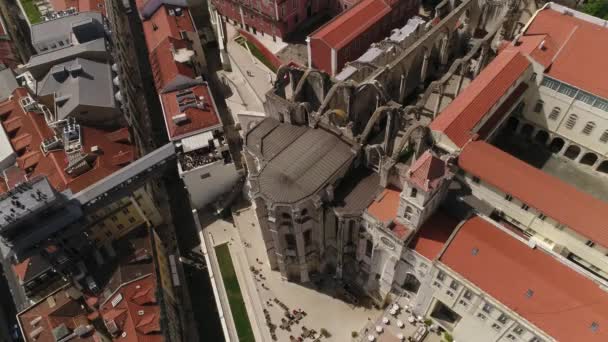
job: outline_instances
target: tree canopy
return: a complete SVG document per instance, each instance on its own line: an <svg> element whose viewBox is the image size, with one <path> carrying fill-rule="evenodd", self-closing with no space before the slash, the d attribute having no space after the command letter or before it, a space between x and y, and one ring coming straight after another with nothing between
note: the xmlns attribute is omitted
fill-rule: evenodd
<svg viewBox="0 0 608 342"><path fill-rule="evenodd" d="M582 7L582 11L586 13L603 19L608 20L608 0L588 0Z"/></svg>

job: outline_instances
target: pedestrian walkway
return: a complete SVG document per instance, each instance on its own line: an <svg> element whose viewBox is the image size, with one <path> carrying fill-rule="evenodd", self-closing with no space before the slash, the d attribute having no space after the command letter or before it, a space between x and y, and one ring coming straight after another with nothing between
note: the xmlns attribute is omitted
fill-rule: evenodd
<svg viewBox="0 0 608 342"><path fill-rule="evenodd" d="M275 77L274 73L252 55L248 49L239 44L234 40L238 35L238 31L230 25L227 25L226 36L227 34L227 55L231 65L231 71L219 71L218 75L226 87L230 88L231 92L230 96L226 98L226 103L231 112L235 122L239 122L238 118L239 114L250 113L264 113L265 94L272 89Z"/></svg>

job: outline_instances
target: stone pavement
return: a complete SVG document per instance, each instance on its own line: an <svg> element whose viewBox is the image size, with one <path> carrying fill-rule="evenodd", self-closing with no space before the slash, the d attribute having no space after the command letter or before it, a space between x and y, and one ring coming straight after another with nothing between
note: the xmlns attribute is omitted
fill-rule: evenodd
<svg viewBox="0 0 608 342"><path fill-rule="evenodd" d="M232 73L236 84L240 84L241 80L245 81L248 86L238 88L242 99L245 101L251 101L248 97L243 95L246 91L252 92L256 96L260 103L264 102L266 92L272 88L272 83L275 78L274 73L252 55L248 49L240 45L234 39L239 35L234 27L227 25L226 35L227 33L227 50L232 68ZM244 103L249 104L249 102Z"/></svg>
<svg viewBox="0 0 608 342"><path fill-rule="evenodd" d="M357 331L369 319L379 314L380 310L361 306L353 306L333 296L332 288L326 288L319 290L282 280L279 272L270 270L265 248L254 211L251 207L245 207L234 212L234 219L238 234L242 243L239 247L233 245L236 250L240 247L249 265L247 269L247 286L253 286L257 290L249 290L249 294L257 294L257 302L254 308L257 312L256 316L264 319L264 308L268 313L272 324L277 326L276 335L277 341L290 341L290 336L299 337L304 328L316 330L318 334L323 327L329 332L330 336L320 340L327 341L350 341L352 331ZM279 328L281 324L281 319L285 318L284 311L274 300L275 298L288 307L289 311L302 309L307 315L298 322L291 325L289 331ZM251 271L250 266L253 266L257 274ZM327 283L332 284L331 279ZM264 327L267 333L268 328Z"/></svg>
<svg viewBox="0 0 608 342"><path fill-rule="evenodd" d="M303 327L316 330L318 338L322 327L327 330L331 336L321 338L320 341L350 341L352 331L357 331L367 322L382 312L374 308L356 307L348 304L328 294L297 284L283 281L278 272L270 270L264 246L255 214L251 207L245 207L233 213L234 224L228 220L223 220L203 213L199 214L202 238L206 243L204 252L210 266L209 273L216 285L215 293L220 307L219 312L225 329L231 341L238 341L228 302L213 247L224 243L228 244L243 297L254 333L257 342L269 342L273 340L264 315L266 311L271 322L276 326L276 341L290 341L290 336L300 337ZM295 309L302 309L307 314L299 322L291 325L289 331L279 328L285 311L274 300L275 298L286 305L290 312ZM255 275L252 268L256 270Z"/></svg>

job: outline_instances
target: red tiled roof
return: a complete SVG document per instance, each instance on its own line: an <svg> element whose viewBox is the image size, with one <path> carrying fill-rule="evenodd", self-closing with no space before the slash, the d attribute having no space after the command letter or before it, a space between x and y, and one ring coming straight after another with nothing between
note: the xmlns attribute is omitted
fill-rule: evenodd
<svg viewBox="0 0 608 342"><path fill-rule="evenodd" d="M393 221L397 215L397 212L400 201L400 190L392 188L386 188L369 206L367 209L367 212L381 222L386 223Z"/></svg>
<svg viewBox="0 0 608 342"><path fill-rule="evenodd" d="M390 227L391 232L398 238L402 240L404 240L408 237L409 237L413 230L401 223L394 221L393 220L393 224Z"/></svg>
<svg viewBox="0 0 608 342"><path fill-rule="evenodd" d="M608 53L608 28L576 17L572 15L566 15L550 8L539 12L520 39L523 43L527 44L532 57L549 68L544 72L550 76L604 98L608 98L608 85L605 81L608 77L608 71L605 57ZM543 49L540 48L540 43L544 40Z"/></svg>
<svg viewBox="0 0 608 342"><path fill-rule="evenodd" d="M63 325L72 332L76 327L81 326L93 325L88 319L88 311L84 303L77 299L73 299L69 294L70 290L66 287L59 290L25 310L17 315L20 325L24 333L24 337L26 341L46 342L55 342L56 340L53 334L53 329ZM94 326L92 331L82 337L76 336L70 341L84 342L95 341L95 331ZM35 339L32 335L38 330L40 332ZM31 323L40 320L35 324Z"/></svg>
<svg viewBox="0 0 608 342"><path fill-rule="evenodd" d="M608 247L608 221L605 216L608 211L608 204L560 180L537 169L497 148L482 141L474 141L466 145L459 157L458 164L465 171L481 179L502 191L509 194L582 235L598 244Z"/></svg>
<svg viewBox="0 0 608 342"><path fill-rule="evenodd" d="M415 251L429 260L433 260L438 256L444 245L458 224L459 221L447 215L441 211L437 211L422 225L417 233L411 241L409 248Z"/></svg>
<svg viewBox="0 0 608 342"><path fill-rule="evenodd" d="M381 18L387 15L391 12L391 6L384 0L363 0L338 16L312 34L310 39L317 39L321 40L334 49L339 49L347 45L373 25L377 23Z"/></svg>
<svg viewBox="0 0 608 342"><path fill-rule="evenodd" d="M206 84L201 84L185 90L175 91L161 94L161 103L163 108L166 126L170 140L177 140L197 133L216 128L221 124L216 107L208 87ZM187 108L181 111L178 96L189 90L194 96L194 101L202 102L204 105ZM187 120L179 125L174 122L173 117L185 112Z"/></svg>
<svg viewBox="0 0 608 342"><path fill-rule="evenodd" d="M507 49L499 54L471 83L454 101L449 104L429 126L431 130L443 132L455 144L459 147L463 147L475 134L474 129L493 107L504 95L509 93L510 88L530 65L529 60L516 50Z"/></svg>
<svg viewBox="0 0 608 342"><path fill-rule="evenodd" d="M591 280L573 270L539 249L533 249L498 229L491 223L477 216L465 222L440 258L441 262L540 329L559 341L572 341L603 342L608 341L608 294ZM595 333L591 328L593 323L599 324ZM531 289L532 297L526 296ZM472 252L473 248L477 250L476 256Z"/></svg>
<svg viewBox="0 0 608 342"><path fill-rule="evenodd" d="M191 66L179 62L174 59L174 51L178 49L188 48L188 44L186 41L169 36L162 40L155 49L150 52L149 58L155 84L156 88L159 92L172 82L179 77L192 80L196 77L194 70Z"/></svg>
<svg viewBox="0 0 608 342"><path fill-rule="evenodd" d="M98 154L90 170L78 176L71 176L65 172L68 162L65 152L61 150L51 152L46 155L42 154L40 146L42 141L53 136L54 132L47 126L43 115L33 112L24 112L18 101L29 93L23 88L18 88L13 92L14 98L0 103L0 115L7 119L2 123L5 128L15 122L20 122L19 126L13 130L17 138L12 141L14 150L18 150L17 165L31 177L45 175L56 190L62 191L69 187L75 193L115 172L127 163L135 159L134 148L131 144L112 141L108 136L111 132L91 127L81 125L81 134L83 138L83 152L90 153L92 146L97 146L103 153ZM116 155L121 156L121 161L117 164L114 159Z"/></svg>
<svg viewBox="0 0 608 342"><path fill-rule="evenodd" d="M51 5L55 11L64 11L70 8L75 8L79 12L83 12L90 11L102 13L105 16L105 5L104 0L50 0Z"/></svg>
<svg viewBox="0 0 608 342"><path fill-rule="evenodd" d="M170 15L167 6L163 5L154 13L150 19L143 22L143 26L145 38L149 53L155 50L158 45L168 37L171 37L177 39L181 39L180 31L195 32L195 30L188 10L184 8L181 16Z"/></svg>
<svg viewBox="0 0 608 342"><path fill-rule="evenodd" d="M27 272L30 263L30 259L28 258L27 258L20 263L12 265L15 274L16 274L20 281L23 281Z"/></svg>
<svg viewBox="0 0 608 342"><path fill-rule="evenodd" d="M156 281L154 275L149 275L134 281L122 284L115 295L109 298L116 298L119 292L122 298L114 307L111 300L107 300L100 308L101 315L106 322L113 320L116 324L119 330L119 336L122 332L126 333L126 338L120 338L121 341L160 342L164 340L163 336L160 333L160 306L156 303L156 299L154 294L156 290ZM144 303L140 302L142 289L148 289L143 297L148 298ZM153 298L153 301L148 299Z"/></svg>
<svg viewBox="0 0 608 342"><path fill-rule="evenodd" d="M410 168L408 174L409 180L419 188L425 191L434 190L445 175L447 171L445 162L438 158L432 155L429 151L425 151L414 163Z"/></svg>
<svg viewBox="0 0 608 342"><path fill-rule="evenodd" d="M485 140L510 111L510 110L526 91L528 87L527 83L522 82L500 106L495 112L483 125L477 132L478 138Z"/></svg>

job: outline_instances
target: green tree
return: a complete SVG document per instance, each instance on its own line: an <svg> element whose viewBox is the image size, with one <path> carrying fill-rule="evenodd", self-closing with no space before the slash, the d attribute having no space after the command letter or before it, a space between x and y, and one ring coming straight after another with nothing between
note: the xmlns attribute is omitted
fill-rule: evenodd
<svg viewBox="0 0 608 342"><path fill-rule="evenodd" d="M582 11L586 13L603 19L608 20L608 0L588 0L582 7Z"/></svg>

